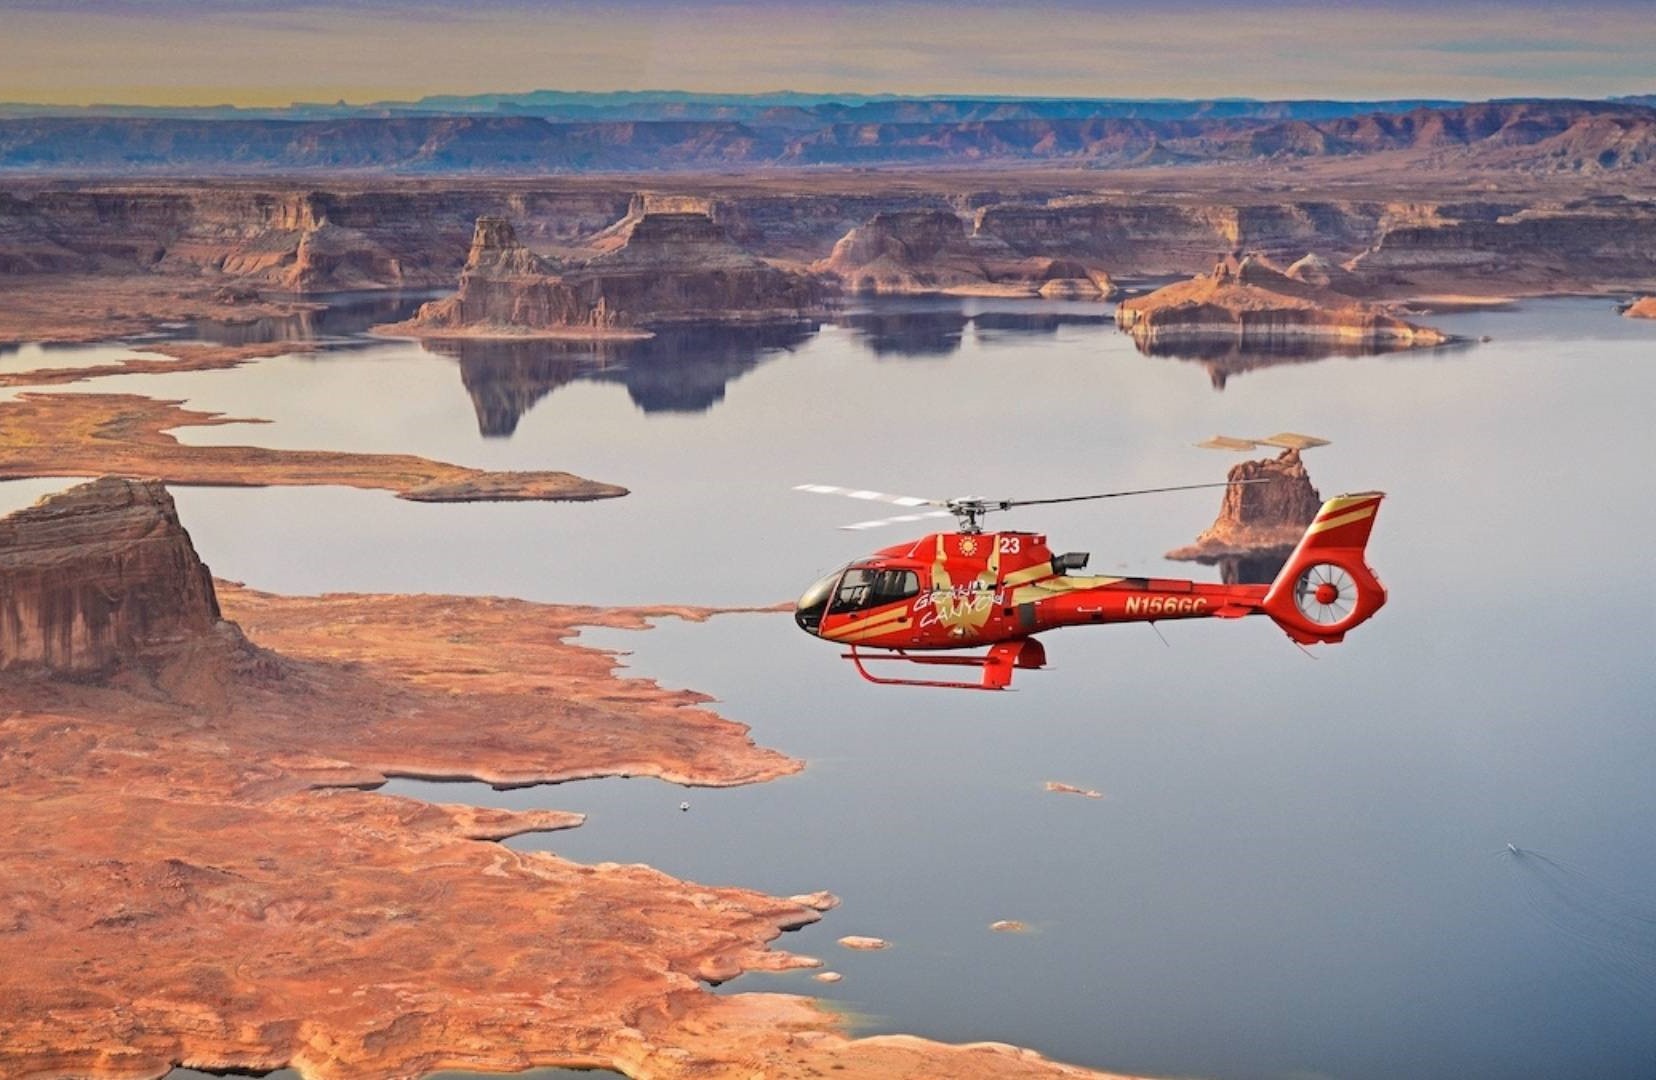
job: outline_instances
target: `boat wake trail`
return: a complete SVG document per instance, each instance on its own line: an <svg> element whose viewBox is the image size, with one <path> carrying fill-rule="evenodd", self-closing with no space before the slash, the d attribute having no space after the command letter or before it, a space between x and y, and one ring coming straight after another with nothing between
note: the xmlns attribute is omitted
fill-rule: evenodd
<svg viewBox="0 0 1656 1080"><path fill-rule="evenodd" d="M1642 1004L1656 1007L1656 900L1619 889L1551 856L1510 845L1498 855L1509 869L1529 910L1544 924L1570 943L1601 977Z"/></svg>

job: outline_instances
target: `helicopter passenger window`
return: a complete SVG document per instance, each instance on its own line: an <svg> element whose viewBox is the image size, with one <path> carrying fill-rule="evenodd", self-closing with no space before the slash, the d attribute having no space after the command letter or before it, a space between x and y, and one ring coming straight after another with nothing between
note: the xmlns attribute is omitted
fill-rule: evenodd
<svg viewBox="0 0 1656 1080"><path fill-rule="evenodd" d="M919 581L917 573L912 570L853 567L846 571L840 582L832 610L840 613L872 608L905 600L919 594Z"/></svg>

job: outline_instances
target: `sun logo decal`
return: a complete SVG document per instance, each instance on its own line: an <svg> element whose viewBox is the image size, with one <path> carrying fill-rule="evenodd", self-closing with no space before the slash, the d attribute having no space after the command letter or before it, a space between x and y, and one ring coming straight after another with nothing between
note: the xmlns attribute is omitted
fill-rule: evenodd
<svg viewBox="0 0 1656 1080"><path fill-rule="evenodd" d="M978 543L975 537L966 537L961 540L960 545L960 551L963 556L974 556L978 550Z"/></svg>

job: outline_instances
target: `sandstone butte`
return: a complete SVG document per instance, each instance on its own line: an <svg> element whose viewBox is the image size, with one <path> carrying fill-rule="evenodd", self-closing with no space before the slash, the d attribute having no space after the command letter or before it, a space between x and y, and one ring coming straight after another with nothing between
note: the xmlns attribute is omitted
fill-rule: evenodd
<svg viewBox="0 0 1656 1080"><path fill-rule="evenodd" d="M1322 506L1322 498L1312 483L1297 448L1284 449L1276 458L1244 461L1230 468L1220 510L1212 526L1200 534L1193 544L1167 552L1165 557L1177 561L1195 561L1210 565L1229 559L1268 558L1286 559Z"/></svg>
<svg viewBox="0 0 1656 1080"><path fill-rule="evenodd" d="M1116 313L1117 325L1132 333L1141 349L1170 344L1220 342L1260 349L1318 343L1378 349L1438 346L1451 339L1440 331L1407 322L1321 282L1343 281L1324 260L1301 260L1284 273L1256 255L1237 260L1225 258L1210 272L1119 303Z"/></svg>
<svg viewBox="0 0 1656 1080"><path fill-rule="evenodd" d="M110 474L156 478L182 485L250 486L330 484L391 491L404 499L433 502L504 500L587 500L625 495L627 489L553 471L490 472L406 455L268 449L248 446L194 446L179 443L168 431L180 427L247 422L183 408L181 402L157 400L137 395L23 393L12 401L0 402L0 479Z"/></svg>
<svg viewBox="0 0 1656 1080"><path fill-rule="evenodd" d="M744 729L700 707L703 697L617 676L611 655L570 643L581 626L641 627L648 616L707 617L697 609L607 611L482 598L370 596L281 598L209 579L160 484L105 478L49 498L0 522L0 701L0 935L7 966L0 992L0 1072L8 1077L157 1078L176 1064L253 1072L292 1066L307 1080L404 1079L451 1067L503 1072L543 1065L611 1069L641 1080L718 1077L1098 1077L1000 1043L950 1046L904 1036L848 1039L834 1014L803 997L765 993L712 995L705 984L812 963L766 946L784 930L822 917L813 904L679 881L642 865L578 865L548 853L518 853L494 842L519 833L576 827L580 816L552 810L509 812L433 804L366 791L391 774L517 783L627 773L709 786L756 782L796 771L800 763L753 745Z"/></svg>
<svg viewBox="0 0 1656 1080"><path fill-rule="evenodd" d="M1102 299L1114 294L1114 287L1103 269L1079 259L1019 255L1008 243L979 228L970 229L958 215L944 210L893 210L877 212L867 223L854 228L837 241L828 257L813 264L812 269L835 281L848 292L860 294L932 294Z"/></svg>
<svg viewBox="0 0 1656 1080"><path fill-rule="evenodd" d="M1624 309L1623 314L1629 317L1656 319L1656 296L1647 296L1637 300Z"/></svg>
<svg viewBox="0 0 1656 1080"><path fill-rule="evenodd" d="M651 324L711 319L747 322L802 318L822 308L822 289L813 279L769 264L735 245L707 212L643 212L619 224L614 247L587 258L561 263L537 256L519 241L510 222L500 217L479 216L456 295L424 305L412 320L379 328L381 334L432 337L648 337Z"/></svg>

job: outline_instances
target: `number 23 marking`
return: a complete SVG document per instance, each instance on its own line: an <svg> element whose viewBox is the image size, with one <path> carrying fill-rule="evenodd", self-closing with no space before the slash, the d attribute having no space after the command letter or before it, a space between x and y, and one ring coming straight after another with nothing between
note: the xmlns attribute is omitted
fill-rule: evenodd
<svg viewBox="0 0 1656 1080"><path fill-rule="evenodd" d="M999 538L999 552L1003 554L1015 554L1020 552L1021 538L1017 536L1010 536L1004 535Z"/></svg>

